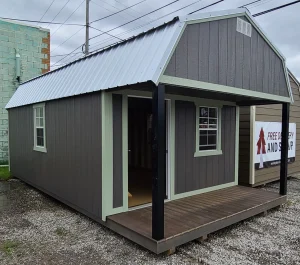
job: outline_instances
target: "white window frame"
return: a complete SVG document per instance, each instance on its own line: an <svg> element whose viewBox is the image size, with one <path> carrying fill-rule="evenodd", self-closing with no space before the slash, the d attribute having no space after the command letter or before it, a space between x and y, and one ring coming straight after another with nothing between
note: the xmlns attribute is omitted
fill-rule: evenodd
<svg viewBox="0 0 300 265"><path fill-rule="evenodd" d="M46 143L46 122L45 115L46 117L45 110L45 103L40 103L42 104L37 104L33 105L33 109L34 129L34 145L33 150L46 153L47 152ZM36 109L38 108L42 108L43 110L43 126L38 127L41 128L43 128L43 132L44 146L38 146L37 143L37 133L36 128L37 130L36 119Z"/></svg>
<svg viewBox="0 0 300 265"><path fill-rule="evenodd" d="M218 155L222 155L222 151L221 147L222 145L221 141L222 123L222 105L218 104L207 104L195 103L196 111L196 143L194 157L207 156ZM218 119L217 126L217 148L213 150L199 150L199 138L200 132L199 125L200 111L200 107L215 108L217 108L217 115Z"/></svg>

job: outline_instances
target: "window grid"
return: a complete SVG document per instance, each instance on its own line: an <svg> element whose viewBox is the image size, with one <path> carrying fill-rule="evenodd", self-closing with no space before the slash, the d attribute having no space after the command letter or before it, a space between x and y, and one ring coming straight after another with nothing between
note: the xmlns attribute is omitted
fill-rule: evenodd
<svg viewBox="0 0 300 265"><path fill-rule="evenodd" d="M35 139L37 148L38 147L40 147L44 148L45 146L45 138L44 131L45 133L44 118L44 107L36 107L35 110L35 135L36 139Z"/></svg>
<svg viewBox="0 0 300 265"><path fill-rule="evenodd" d="M200 106L199 109L199 151L211 150L215 150L217 149L218 141L218 108L216 107L208 107Z"/></svg>

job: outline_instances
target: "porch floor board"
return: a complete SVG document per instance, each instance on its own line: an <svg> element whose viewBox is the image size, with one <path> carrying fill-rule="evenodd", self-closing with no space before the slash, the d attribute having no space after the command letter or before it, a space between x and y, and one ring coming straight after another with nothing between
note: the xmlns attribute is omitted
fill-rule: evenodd
<svg viewBox="0 0 300 265"><path fill-rule="evenodd" d="M156 253L160 253L172 248L223 228L280 205L286 201L286 196L282 196L276 193L248 187L238 186L232 187L179 199L165 203L165 239L158 241L152 239L152 206L114 215L107 217L106 225L113 230L118 233L140 245Z"/></svg>

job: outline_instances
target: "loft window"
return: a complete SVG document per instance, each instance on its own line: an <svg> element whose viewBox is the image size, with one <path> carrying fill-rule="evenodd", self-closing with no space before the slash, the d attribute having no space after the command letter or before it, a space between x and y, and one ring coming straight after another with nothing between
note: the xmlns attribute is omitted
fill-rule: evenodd
<svg viewBox="0 0 300 265"><path fill-rule="evenodd" d="M45 123L45 104L39 104L33 106L34 116L34 150L44 152L46 152L46 142Z"/></svg>
<svg viewBox="0 0 300 265"><path fill-rule="evenodd" d="M212 150L217 150L218 144L218 108L216 107L204 107L200 106L199 109L199 151Z"/></svg>

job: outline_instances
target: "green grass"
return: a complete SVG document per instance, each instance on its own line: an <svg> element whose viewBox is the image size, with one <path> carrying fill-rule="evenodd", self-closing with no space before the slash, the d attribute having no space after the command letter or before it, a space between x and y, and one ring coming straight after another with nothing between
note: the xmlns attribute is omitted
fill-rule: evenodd
<svg viewBox="0 0 300 265"><path fill-rule="evenodd" d="M12 254L13 250L20 245L19 244L19 243L14 241L8 240L9 241L5 241L1 246L0 244L0 249L5 253L9 255Z"/></svg>
<svg viewBox="0 0 300 265"><path fill-rule="evenodd" d="M9 167L0 167L0 181L3 180L7 180L11 178L10 172L9 171Z"/></svg>

